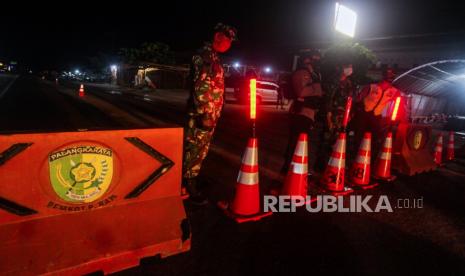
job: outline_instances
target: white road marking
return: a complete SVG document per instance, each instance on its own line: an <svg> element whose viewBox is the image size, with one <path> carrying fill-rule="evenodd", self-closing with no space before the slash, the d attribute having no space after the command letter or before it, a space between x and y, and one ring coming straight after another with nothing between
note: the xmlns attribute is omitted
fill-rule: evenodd
<svg viewBox="0 0 465 276"><path fill-rule="evenodd" d="M18 77L17 75L15 76L14 76L12 81L10 81L10 82L0 93L0 101L1 99L10 87L11 87Z"/></svg>

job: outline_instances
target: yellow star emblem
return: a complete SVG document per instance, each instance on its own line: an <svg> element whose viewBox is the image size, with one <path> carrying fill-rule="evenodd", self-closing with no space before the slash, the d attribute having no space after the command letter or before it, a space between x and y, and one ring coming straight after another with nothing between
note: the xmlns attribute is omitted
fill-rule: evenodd
<svg viewBox="0 0 465 276"><path fill-rule="evenodd" d="M73 175L76 182L90 181L92 179L93 175L95 169L87 164L81 163L76 167L71 170L71 172Z"/></svg>

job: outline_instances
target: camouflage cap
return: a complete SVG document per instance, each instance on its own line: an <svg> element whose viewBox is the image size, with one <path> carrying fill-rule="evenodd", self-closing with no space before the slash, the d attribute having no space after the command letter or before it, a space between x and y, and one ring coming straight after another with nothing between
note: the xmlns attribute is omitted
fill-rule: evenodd
<svg viewBox="0 0 465 276"><path fill-rule="evenodd" d="M236 28L230 26L222 23L219 23L215 26L214 31L217 32L222 32L227 36L233 41L238 41Z"/></svg>

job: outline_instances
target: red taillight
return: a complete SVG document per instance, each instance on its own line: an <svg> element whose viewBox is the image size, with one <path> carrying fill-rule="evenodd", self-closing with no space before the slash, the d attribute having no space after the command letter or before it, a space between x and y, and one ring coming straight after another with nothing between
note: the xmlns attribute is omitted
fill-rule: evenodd
<svg viewBox="0 0 465 276"><path fill-rule="evenodd" d="M392 113L391 120L394 121L397 119L397 116L400 103L401 99L401 98L402 97L398 96L395 101L394 107Z"/></svg>
<svg viewBox="0 0 465 276"><path fill-rule="evenodd" d="M250 119L256 119L256 79L250 79Z"/></svg>

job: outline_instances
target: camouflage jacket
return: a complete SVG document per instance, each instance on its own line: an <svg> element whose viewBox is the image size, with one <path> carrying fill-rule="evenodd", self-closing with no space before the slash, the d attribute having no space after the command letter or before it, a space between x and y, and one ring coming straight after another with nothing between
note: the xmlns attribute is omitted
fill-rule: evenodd
<svg viewBox="0 0 465 276"><path fill-rule="evenodd" d="M211 44L206 43L198 55L193 56L191 70L192 83L190 100L191 106L190 114L195 117L200 124L199 127L204 128L213 128L215 125L220 115L223 104L224 84L224 71L217 52L212 49Z"/></svg>
<svg viewBox="0 0 465 276"><path fill-rule="evenodd" d="M332 122L338 130L342 125L343 117L348 96L354 96L355 88L352 83L349 79L342 81L336 79L332 81L324 84L325 96L325 107L326 111L332 113Z"/></svg>

